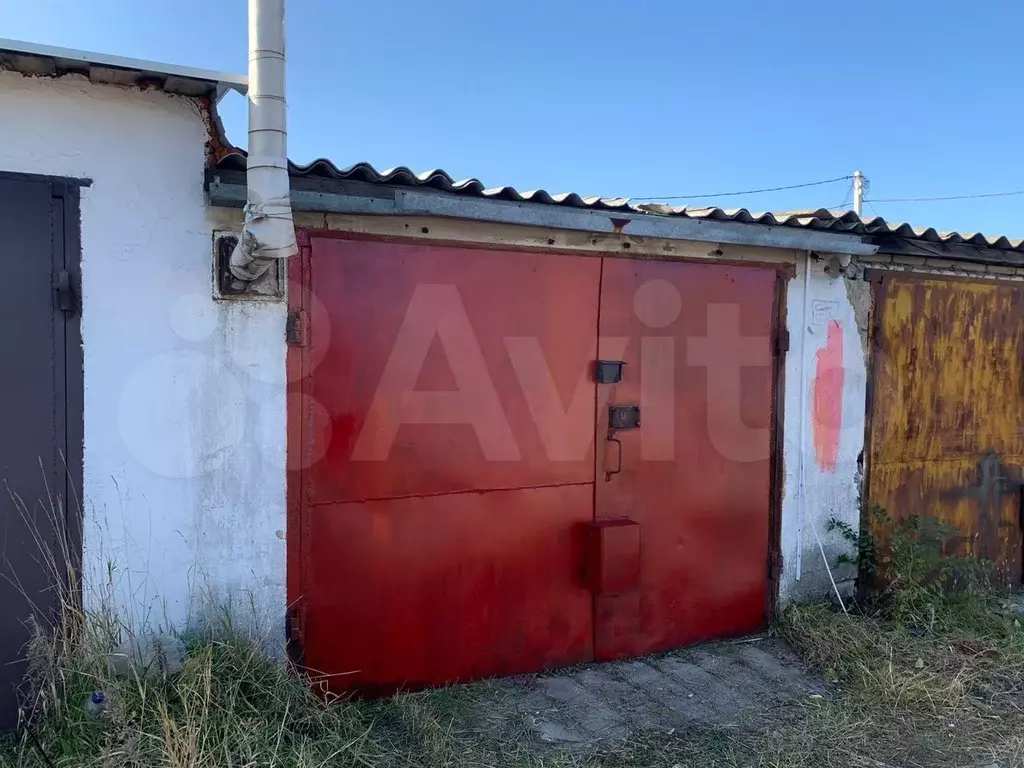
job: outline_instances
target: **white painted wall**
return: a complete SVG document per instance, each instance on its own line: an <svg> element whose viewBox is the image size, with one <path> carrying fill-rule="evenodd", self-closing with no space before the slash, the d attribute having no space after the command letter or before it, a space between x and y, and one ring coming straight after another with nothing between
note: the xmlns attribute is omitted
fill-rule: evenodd
<svg viewBox="0 0 1024 768"><path fill-rule="evenodd" d="M787 296L787 324L792 338L786 364L784 443L784 476L781 541L784 566L780 583L780 600L783 604L830 596L833 591L826 562L832 568L841 593L850 593L855 573L851 565L835 569L840 552L853 553L853 548L835 532L826 531L831 518L845 522L855 530L859 528L861 477L860 459L865 437L866 368L864 348L858 324L863 328L867 319L866 312L857 317L851 295L867 310L867 284L848 281L837 273L835 261L829 268L828 259L799 258L796 277L790 281ZM838 375L829 371L827 347L829 324L837 324L842 346L841 422L837 424L817 417L814 408L815 386L830 386L824 379ZM815 420L820 433L837 433L838 445L834 466L815 450ZM803 464L803 490L801 494L801 460ZM819 353L824 358L819 376Z"/></svg>
<svg viewBox="0 0 1024 768"><path fill-rule="evenodd" d="M108 597L134 625L182 627L230 604L237 620L257 619L276 633L285 609L285 307L279 303L214 302L211 289L211 232L233 222L235 216L208 210L203 193L204 147L207 135L200 109L192 100L163 93L93 84L78 76L52 80L0 71L0 170L92 178L92 186L82 190L83 304L82 325L85 372L84 521L85 595L92 607Z"/></svg>

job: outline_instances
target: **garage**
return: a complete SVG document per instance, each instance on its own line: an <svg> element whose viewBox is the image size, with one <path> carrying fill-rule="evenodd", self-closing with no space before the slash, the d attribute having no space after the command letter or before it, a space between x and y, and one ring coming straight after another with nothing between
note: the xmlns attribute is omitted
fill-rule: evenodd
<svg viewBox="0 0 1024 768"><path fill-rule="evenodd" d="M374 694L663 651L707 639L750 633L764 626L772 608L771 555L776 545L774 491L777 382L783 335L777 332L783 279L778 265L656 260L495 249L311 231L303 234L289 273L289 614L291 642L308 668L330 676L332 688Z"/></svg>

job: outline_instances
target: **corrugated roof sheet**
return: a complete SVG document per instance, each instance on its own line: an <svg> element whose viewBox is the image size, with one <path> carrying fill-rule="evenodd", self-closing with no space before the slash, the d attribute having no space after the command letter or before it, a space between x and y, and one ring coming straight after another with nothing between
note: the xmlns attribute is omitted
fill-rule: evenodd
<svg viewBox="0 0 1024 768"><path fill-rule="evenodd" d="M747 209L723 209L715 207L678 207L657 203L632 203L629 198L584 197L575 193L552 194L542 189L523 191L507 186L489 188L475 178L456 180L440 168L417 174L405 166L379 171L368 163L358 163L341 169L326 159L318 159L306 165L289 164L290 173L297 177L310 177L362 182L392 186L429 188L460 195L606 211L620 211L775 226L784 226L877 237L886 236L950 245L966 244L977 247L1024 252L1024 239L1010 239L1004 236L987 236L977 233L941 232L933 228L916 228L906 223L885 221L882 217L862 218L851 211L835 214L825 209L784 212L752 212ZM245 153L236 149L219 160L217 167L229 170L245 170Z"/></svg>

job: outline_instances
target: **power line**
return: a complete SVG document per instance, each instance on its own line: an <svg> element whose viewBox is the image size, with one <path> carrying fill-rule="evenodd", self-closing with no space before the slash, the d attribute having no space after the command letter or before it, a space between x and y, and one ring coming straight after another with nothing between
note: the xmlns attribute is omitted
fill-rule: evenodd
<svg viewBox="0 0 1024 768"><path fill-rule="evenodd" d="M824 185L852 179L852 174L835 178L799 184L742 191L705 194L635 197L631 200L667 200L700 199L731 196L747 195L788 190Z"/></svg>
<svg viewBox="0 0 1024 768"><path fill-rule="evenodd" d="M1024 195L1024 190L1014 191L966 195L913 198L873 198L864 202L894 203L947 201L958 200L987 198Z"/></svg>
<svg viewBox="0 0 1024 768"><path fill-rule="evenodd" d="M631 197L635 201L657 201L703 199L758 194L813 187L853 180L853 174L834 178L798 184L739 191L699 194ZM907 198L864 198L863 203L918 203L978 199L1024 195L1024 190L976 194ZM865 177L863 183L865 192L870 184ZM843 201L849 199L849 187ZM844 207L846 202L831 209ZM708 210L714 206L706 206Z"/></svg>
<svg viewBox="0 0 1024 768"><path fill-rule="evenodd" d="M837 209L847 208L854 191L854 184L852 180L851 182L847 187L841 203L828 209L828 210Z"/></svg>

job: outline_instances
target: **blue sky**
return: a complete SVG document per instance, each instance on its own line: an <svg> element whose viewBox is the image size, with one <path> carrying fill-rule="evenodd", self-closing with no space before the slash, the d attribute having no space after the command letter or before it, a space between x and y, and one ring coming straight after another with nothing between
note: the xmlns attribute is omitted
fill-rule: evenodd
<svg viewBox="0 0 1024 768"><path fill-rule="evenodd" d="M323 155L342 165L366 160L380 167L444 168L457 177L475 176L487 184L615 196L685 195L770 187L827 179L862 170L872 183L868 198L900 198L1024 190L1024 100L1018 38L1024 23L1024 3L1007 0L961 3L950 0L868 0L853 4L794 2L782 6L752 0L712 3L582 0L513 3L496 0L290 0L288 7L290 154L300 163ZM0 0L0 36L234 72L246 70L246 0L151 0L144 4L117 0ZM864 212L935 228L1024 236L1023 196L927 203L875 203ZM849 200L848 181L786 192L690 202L763 210L837 206ZM229 138L245 143L245 108L240 97L223 106Z"/></svg>

